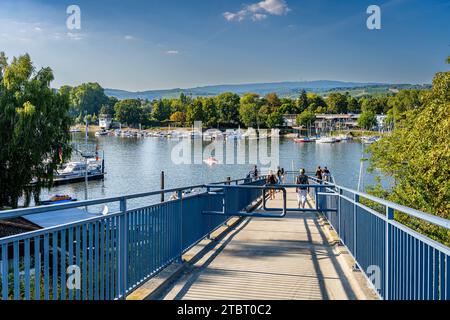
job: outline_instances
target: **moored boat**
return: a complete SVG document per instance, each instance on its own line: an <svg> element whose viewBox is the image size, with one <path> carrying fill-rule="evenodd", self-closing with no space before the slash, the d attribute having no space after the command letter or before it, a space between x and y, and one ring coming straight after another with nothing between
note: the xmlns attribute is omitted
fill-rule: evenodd
<svg viewBox="0 0 450 320"><path fill-rule="evenodd" d="M74 202L78 200L71 197L68 195L55 195L48 200L42 201L40 201L40 205L50 205L61 204L65 203Z"/></svg>
<svg viewBox="0 0 450 320"><path fill-rule="evenodd" d="M331 137L321 137L321 138L316 140L316 143L323 144L332 144L337 142L339 141L335 138Z"/></svg>
<svg viewBox="0 0 450 320"><path fill-rule="evenodd" d="M205 161L204 159L204 163L205 163L210 166L214 165L219 163L219 162L216 158L212 157L207 158Z"/></svg>
<svg viewBox="0 0 450 320"><path fill-rule="evenodd" d="M381 138L382 137L374 136L370 137L364 136L365 137L361 137L361 140L363 144L372 144L380 140Z"/></svg>
<svg viewBox="0 0 450 320"><path fill-rule="evenodd" d="M310 143L316 141L308 137L300 137L302 138L298 138L294 139L294 142L299 143Z"/></svg>

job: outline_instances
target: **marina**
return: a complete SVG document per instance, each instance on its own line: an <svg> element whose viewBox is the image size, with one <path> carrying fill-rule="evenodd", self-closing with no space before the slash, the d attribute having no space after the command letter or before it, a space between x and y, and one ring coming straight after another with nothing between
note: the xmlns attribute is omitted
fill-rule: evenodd
<svg viewBox="0 0 450 320"><path fill-rule="evenodd" d="M228 141L221 139L213 141L203 141L201 149L197 149L192 146L192 163L180 166L172 163L170 150L180 143L184 139L161 138L157 137L126 139L114 136L95 137L92 131L89 136L89 144L98 146L105 154L105 163L106 173L103 179L89 181L89 199L98 198L136 192L150 188L160 188L160 172L165 170L166 178L165 184L167 188L176 187L194 181L201 183L222 180L229 176L234 179L244 176L253 168L253 164L238 164L228 165L224 163L218 166L210 166L204 162L211 155L202 155L205 148L212 143L222 147L226 156L227 147L236 154L244 145L248 151L250 141L258 141L249 139L234 141ZM344 186L356 188L359 180L360 158L364 157L365 146L357 141L350 140L346 142L332 144L296 143L292 139L280 138L279 166L291 171L292 165L314 168L320 165L328 167ZM85 180L80 180L80 182L56 186L51 190L42 189L42 198L47 199L56 194L68 194L75 198L84 199ZM364 186L374 183L375 174L364 172ZM84 133L79 133L74 136L74 141L78 144L82 145L86 142ZM263 163L255 163L261 168L265 167ZM271 142L268 138L267 143L270 148Z"/></svg>

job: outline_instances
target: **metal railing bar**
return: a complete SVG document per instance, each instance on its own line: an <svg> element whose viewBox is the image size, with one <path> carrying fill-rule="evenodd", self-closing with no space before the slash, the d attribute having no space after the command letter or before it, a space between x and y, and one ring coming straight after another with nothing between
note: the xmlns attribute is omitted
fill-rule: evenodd
<svg viewBox="0 0 450 320"><path fill-rule="evenodd" d="M424 235L419 233L396 221L390 220L389 219L389 223L393 226L413 237L441 252L445 254L450 256L450 248Z"/></svg>

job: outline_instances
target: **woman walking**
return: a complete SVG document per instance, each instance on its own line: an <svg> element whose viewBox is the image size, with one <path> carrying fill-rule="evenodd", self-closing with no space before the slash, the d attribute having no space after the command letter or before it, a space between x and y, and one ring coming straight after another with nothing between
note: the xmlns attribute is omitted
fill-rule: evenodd
<svg viewBox="0 0 450 320"><path fill-rule="evenodd" d="M272 170L270 170L268 175L266 179L266 186L275 186L277 183L277 179L275 175ZM271 200L275 199L275 191L274 189L270 189L269 192L269 199Z"/></svg>

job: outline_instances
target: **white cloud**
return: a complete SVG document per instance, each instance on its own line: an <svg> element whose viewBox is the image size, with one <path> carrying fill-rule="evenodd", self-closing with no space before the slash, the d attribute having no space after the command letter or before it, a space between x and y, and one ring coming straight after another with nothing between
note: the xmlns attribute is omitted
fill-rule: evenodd
<svg viewBox="0 0 450 320"><path fill-rule="evenodd" d="M34 26L34 30L38 32L41 32L42 30L42 28L36 26L35 28Z"/></svg>
<svg viewBox="0 0 450 320"><path fill-rule="evenodd" d="M166 51L166 54L169 55L178 55L179 53L179 51L177 50L170 50Z"/></svg>
<svg viewBox="0 0 450 320"><path fill-rule="evenodd" d="M251 19L254 21L259 21L263 20L267 18L267 15L265 14L256 13L254 14L253 14Z"/></svg>
<svg viewBox="0 0 450 320"><path fill-rule="evenodd" d="M277 15L282 15L287 14L290 10L287 5L287 3L283 0L265 0L258 3L248 6L249 11L256 13L259 12L267 12L268 14Z"/></svg>
<svg viewBox="0 0 450 320"><path fill-rule="evenodd" d="M135 38L133 36L129 35L125 35L124 38L126 40L134 40Z"/></svg>
<svg viewBox="0 0 450 320"><path fill-rule="evenodd" d="M242 10L236 13L226 12L223 14L226 20L229 21L239 21L239 22L244 20L247 15L247 11L246 10Z"/></svg>
<svg viewBox="0 0 450 320"><path fill-rule="evenodd" d="M236 13L230 12L226 12L223 14L224 18L228 21L235 21L239 22L244 20L248 18L254 21L260 21L266 19L270 15L278 15L278 16L287 14L291 10L288 6L285 0L263 0L263 1L256 3L244 6L244 8Z"/></svg>

